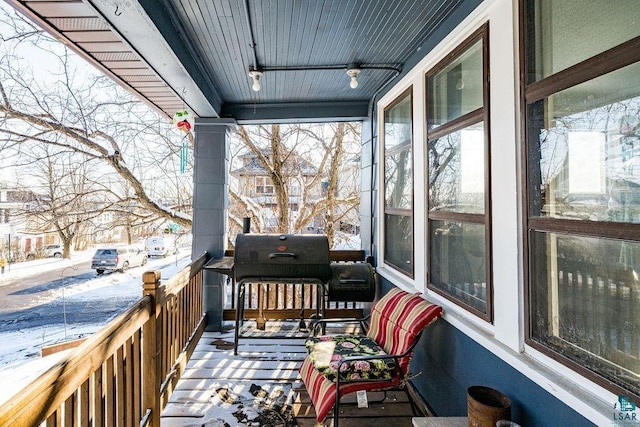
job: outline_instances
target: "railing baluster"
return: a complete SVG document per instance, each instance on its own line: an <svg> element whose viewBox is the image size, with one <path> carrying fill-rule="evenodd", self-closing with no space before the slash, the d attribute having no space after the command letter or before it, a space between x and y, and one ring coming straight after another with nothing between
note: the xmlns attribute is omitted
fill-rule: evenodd
<svg viewBox="0 0 640 427"><path fill-rule="evenodd" d="M125 425L126 416L125 395L124 362L125 364L123 347L119 347L114 356L114 366L115 388L115 394L114 399L117 425Z"/></svg>
<svg viewBox="0 0 640 427"><path fill-rule="evenodd" d="M141 346L140 333L139 331L133 335L131 349L132 361L131 365L132 369L132 398L134 419L141 419L143 415L142 400L141 402L142 389L141 378L142 378L141 355Z"/></svg>
<svg viewBox="0 0 640 427"><path fill-rule="evenodd" d="M78 426L82 427L86 427L90 425L90 386L88 378L78 390L77 395Z"/></svg>
<svg viewBox="0 0 640 427"><path fill-rule="evenodd" d="M63 407L61 423L58 425L65 426L73 426L74 424L75 394L73 394L64 402Z"/></svg>
<svg viewBox="0 0 640 427"><path fill-rule="evenodd" d="M144 324L143 329L143 401L143 408L151 410L151 418L149 424L152 427L160 427L160 412L161 408L160 397L160 389L162 369L162 347L161 343L162 339L162 312L160 295L158 295L158 289L160 285L160 272L146 272L143 276L143 289L144 295L150 295L154 304L152 311L150 320Z"/></svg>
<svg viewBox="0 0 640 427"><path fill-rule="evenodd" d="M103 376L102 364L91 376L91 398L93 409L93 426L100 427L104 426L104 399Z"/></svg>
<svg viewBox="0 0 640 427"><path fill-rule="evenodd" d="M105 388L105 422L107 426L116 426L116 411L114 398L115 390L113 354L106 361L104 386Z"/></svg>

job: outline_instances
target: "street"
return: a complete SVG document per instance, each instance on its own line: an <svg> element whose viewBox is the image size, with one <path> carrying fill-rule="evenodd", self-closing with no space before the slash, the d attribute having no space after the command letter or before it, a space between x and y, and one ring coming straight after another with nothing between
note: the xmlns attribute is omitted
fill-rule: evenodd
<svg viewBox="0 0 640 427"><path fill-rule="evenodd" d="M90 267L90 255L61 260L47 259L25 263L12 265L12 271L0 276L0 339L3 343L0 353L0 366L30 356L40 346L93 333L127 308L142 296L142 273L151 270L160 270L164 280L170 277L190 262L190 253L182 251L179 255L165 258L149 258L147 265L129 269L125 272L116 272L99 275Z"/></svg>
<svg viewBox="0 0 640 427"><path fill-rule="evenodd" d="M77 270L70 267L58 268L40 273L36 276L15 279L7 284L0 287L0 332L4 332L64 323L65 314L67 323L79 324L86 323L105 323L115 315L121 312L141 295L125 295L120 297L104 299L98 294L94 300L63 300L63 292L68 292L75 287L85 282L96 278L96 272L90 268L91 261L85 261L74 266Z"/></svg>

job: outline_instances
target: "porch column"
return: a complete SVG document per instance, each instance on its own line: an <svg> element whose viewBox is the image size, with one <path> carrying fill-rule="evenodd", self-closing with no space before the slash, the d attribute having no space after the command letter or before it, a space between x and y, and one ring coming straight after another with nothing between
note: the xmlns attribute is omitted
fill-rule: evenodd
<svg viewBox="0 0 640 427"><path fill-rule="evenodd" d="M197 258L206 251L214 258L221 258L225 253L227 236L228 176L229 150L228 137L236 125L235 120L203 118L195 120L193 221L192 228L193 239L192 248L192 257ZM221 331L223 323L224 297L224 287L226 276L206 270L203 276L203 304L206 315L206 331Z"/></svg>

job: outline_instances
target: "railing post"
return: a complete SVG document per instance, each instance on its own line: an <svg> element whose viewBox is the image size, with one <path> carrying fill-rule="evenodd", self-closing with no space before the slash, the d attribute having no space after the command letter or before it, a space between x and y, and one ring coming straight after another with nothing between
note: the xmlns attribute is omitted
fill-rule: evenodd
<svg viewBox="0 0 640 427"><path fill-rule="evenodd" d="M162 381L162 315L162 296L159 290L161 273L158 271L148 271L143 274L143 296L152 296L152 311L150 319L143 328L142 338L143 350L142 358L143 376L142 382L143 392L143 411L151 410L151 416L149 425L153 427L160 427L161 404L160 395L160 389Z"/></svg>

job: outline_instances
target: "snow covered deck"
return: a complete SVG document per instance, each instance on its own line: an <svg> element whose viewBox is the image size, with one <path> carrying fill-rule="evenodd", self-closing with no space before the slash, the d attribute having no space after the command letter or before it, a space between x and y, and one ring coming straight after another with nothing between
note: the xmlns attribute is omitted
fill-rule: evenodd
<svg viewBox="0 0 640 427"><path fill-rule="evenodd" d="M315 413L297 371L306 353L302 334L289 338L277 338L270 335L269 326L277 325L277 321L269 321L267 332L240 340L237 357L233 355L234 330L230 328L224 332L205 332L201 338L162 414L161 427L196 426L219 427L226 426L315 426ZM340 426L412 426L412 411L405 392L387 392L386 398L382 392L368 393L369 408L359 408L355 403L355 395L347 396L343 401L355 404L340 406L344 411L340 419ZM332 426L333 422L328 419L325 425Z"/></svg>

